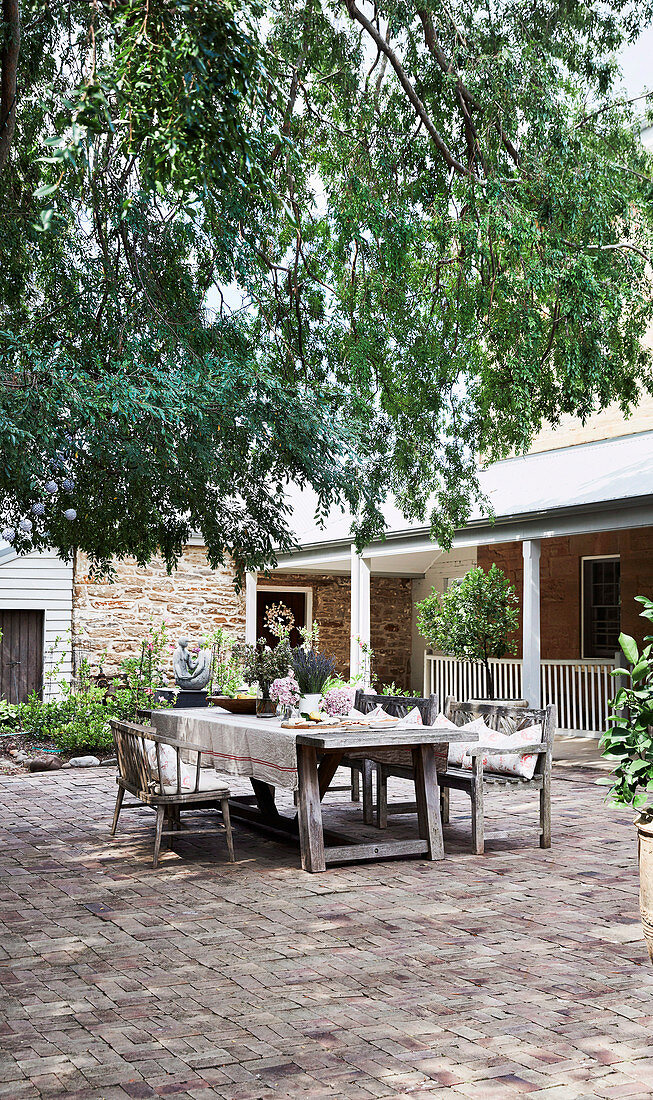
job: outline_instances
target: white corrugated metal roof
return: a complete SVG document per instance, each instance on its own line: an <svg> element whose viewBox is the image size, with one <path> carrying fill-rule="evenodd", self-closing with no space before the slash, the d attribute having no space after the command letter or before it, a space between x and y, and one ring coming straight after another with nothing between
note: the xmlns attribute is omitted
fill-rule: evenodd
<svg viewBox="0 0 653 1100"><path fill-rule="evenodd" d="M539 515L556 510L626 501L653 495L653 432L646 432L503 460L480 472L481 487L491 502L497 521L515 516ZM315 522L315 495L309 491L295 490L288 494L293 506L292 528L300 546L309 546L349 539L352 515L333 508L323 528ZM388 535L426 530L425 524L407 522L392 501L383 509ZM479 508L468 518L471 524L488 518Z"/></svg>

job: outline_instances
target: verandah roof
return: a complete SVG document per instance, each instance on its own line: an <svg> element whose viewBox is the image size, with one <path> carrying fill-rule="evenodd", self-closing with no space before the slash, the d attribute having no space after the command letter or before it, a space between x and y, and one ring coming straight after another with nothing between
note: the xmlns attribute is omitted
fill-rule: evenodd
<svg viewBox="0 0 653 1100"><path fill-rule="evenodd" d="M454 537L453 548L653 525L653 431L640 433L518 457L496 463L480 472L481 486L495 509L493 518L476 511ZM314 522L314 494L298 492L293 494L294 524L299 550L279 557L279 568L349 572L351 516L335 508L322 528ZM420 573L433 558L434 548L427 526L408 523L393 503L383 510L387 520L386 539L372 544L364 552L371 560L372 571L383 571L384 559L409 556L411 573Z"/></svg>

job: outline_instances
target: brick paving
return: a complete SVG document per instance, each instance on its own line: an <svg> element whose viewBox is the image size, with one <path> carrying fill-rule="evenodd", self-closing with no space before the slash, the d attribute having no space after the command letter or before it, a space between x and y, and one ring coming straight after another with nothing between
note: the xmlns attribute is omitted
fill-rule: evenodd
<svg viewBox="0 0 653 1100"><path fill-rule="evenodd" d="M487 852L481 857L470 855L467 801L454 794L444 862L402 861L335 868L314 877L301 872L295 850L236 825L237 864L226 864L223 837L179 839L156 873L151 867L152 815L144 809L124 813L116 840L107 837L115 788L109 769L0 778L0 971L2 980L0 1098L64 1097L94 1100L159 1096L245 1100L272 1098L466 1097L475 1100L525 1096L548 1099L653 1097L653 976L639 930L633 814L609 808L588 774L568 769L554 781L554 847L547 853L536 847L536 814L532 796L507 800L491 794L487 808ZM351 825L361 812L338 795L329 803L328 820Z"/></svg>

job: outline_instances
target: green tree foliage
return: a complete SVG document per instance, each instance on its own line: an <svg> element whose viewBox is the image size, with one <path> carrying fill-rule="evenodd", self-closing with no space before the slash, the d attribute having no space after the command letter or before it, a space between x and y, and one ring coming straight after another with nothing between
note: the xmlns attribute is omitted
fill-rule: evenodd
<svg viewBox="0 0 653 1100"><path fill-rule="evenodd" d="M380 505L392 491L408 518L427 518L444 547L477 498L476 454L489 461L526 448L541 425L568 413L584 416L616 399L626 411L651 384L649 358L640 341L653 312L645 259L651 254L651 160L639 142L632 106L624 102L613 54L651 18L650 4L579 2L388 2L375 8L355 0L277 0L263 8L193 0L3 1L0 164L0 366L4 383L0 398L0 519L10 527L26 516L34 530L15 535L18 549L49 543L67 554L77 544L98 563L129 552L145 562L160 544L171 566L192 529L202 531L215 565L231 553L240 567L263 567L291 543L281 496L288 479L315 488L320 515L336 499L350 505L360 543L381 532Z"/></svg>
<svg viewBox="0 0 653 1100"><path fill-rule="evenodd" d="M494 699L494 680L489 658L501 658L515 651L514 642L509 636L518 628L518 600L514 589L503 572L494 563L486 573L481 567L474 567L461 579L441 594L434 589L430 595L416 605L418 614L417 624L420 632L430 645L457 659L483 662L486 673L489 699Z"/></svg>

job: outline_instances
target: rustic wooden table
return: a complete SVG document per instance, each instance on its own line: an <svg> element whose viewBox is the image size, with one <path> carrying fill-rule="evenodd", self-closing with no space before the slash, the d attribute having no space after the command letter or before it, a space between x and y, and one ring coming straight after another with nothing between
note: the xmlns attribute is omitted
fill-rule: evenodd
<svg viewBox="0 0 653 1100"><path fill-rule="evenodd" d="M434 861L444 857L439 787L433 746L445 742L476 740L467 732L423 726L388 730L321 728L293 731L276 727L272 721L248 716L230 716L216 710L178 711L153 711L150 718L157 727L207 747L207 755L219 771L249 776L254 794L230 798L232 815L285 839L299 838L302 867L311 873L325 870L328 864L404 856L423 856ZM418 813L418 836L410 840L391 840L385 831L379 842L355 842L354 838L323 829L322 801L344 756L365 757L372 749L403 748L412 752ZM275 802L276 785L299 789L297 815L281 814ZM296 747L297 773L294 767ZM279 776L279 783L269 782Z"/></svg>
<svg viewBox="0 0 653 1100"><path fill-rule="evenodd" d="M299 784L298 820L302 865L309 872L323 871L329 863L356 862L386 857L407 856L425 856L432 861L444 858L439 786L437 776L434 747L437 743L468 740L470 734L422 726L411 729L380 731L371 730L302 732L297 734L297 749ZM418 824L418 837L411 840L387 840L370 843L325 844L321 802L344 755L363 756L368 749L390 748L408 748L412 753L415 778Z"/></svg>
<svg viewBox="0 0 653 1100"><path fill-rule="evenodd" d="M443 742L474 740L468 733L422 727L392 731L303 731L297 733L298 790L298 812L294 819L280 814L275 804L275 787L252 778L254 799L233 798L231 802L233 816L239 816L279 834L299 834L302 868L311 873L324 871L328 864L408 856L424 856L432 861L444 858L439 785L437 775L434 746ZM418 836L413 839L392 840L384 833L383 840L366 844L325 831L322 816L322 800L344 756L365 756L366 751L389 747L410 749L413 758L418 815ZM250 804L256 800L257 809Z"/></svg>

